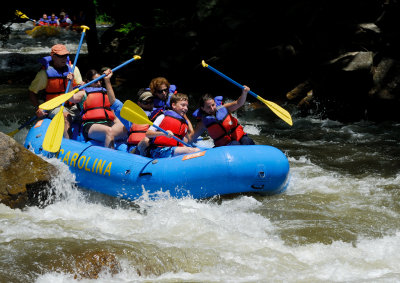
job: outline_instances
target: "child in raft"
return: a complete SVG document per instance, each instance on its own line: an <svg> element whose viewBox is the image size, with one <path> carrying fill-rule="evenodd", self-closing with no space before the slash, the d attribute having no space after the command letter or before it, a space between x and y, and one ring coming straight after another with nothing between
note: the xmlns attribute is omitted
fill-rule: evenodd
<svg viewBox="0 0 400 283"><path fill-rule="evenodd" d="M192 139L194 140L206 130L210 137L213 139L215 147L230 145L255 145L254 141L244 132L243 127L231 113L244 105L250 88L245 85L240 96L237 100L222 105L222 97L215 97L215 98L208 94L203 95L200 100L200 108L196 110L193 114L198 120Z"/></svg>
<svg viewBox="0 0 400 283"><path fill-rule="evenodd" d="M156 119L153 124L167 131L169 135L167 135L160 131L158 131L156 127L152 126L146 131L146 136L151 139L151 144L149 148L149 154L151 158L160 158L171 157L184 154L197 152L201 149L186 146L171 137L175 136L186 142L190 139L192 132L188 132L188 122L184 117L188 110L188 98L187 94L177 93L171 96L170 103L172 110L167 110Z"/></svg>

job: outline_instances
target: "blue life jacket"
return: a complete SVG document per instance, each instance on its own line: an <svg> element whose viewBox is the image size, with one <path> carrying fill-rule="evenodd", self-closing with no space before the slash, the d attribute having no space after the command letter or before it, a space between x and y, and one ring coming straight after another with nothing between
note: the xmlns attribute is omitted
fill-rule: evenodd
<svg viewBox="0 0 400 283"><path fill-rule="evenodd" d="M67 81L67 75L72 72L72 68L70 64L69 58L67 58L67 64L63 68L59 69L54 68L52 61L52 56L46 56L38 60L41 64L47 75L48 80L47 85L45 90L46 94L46 101L65 93L68 82Z"/></svg>
<svg viewBox="0 0 400 283"><path fill-rule="evenodd" d="M201 118L203 114L203 110L202 112L200 108L199 108L195 110L192 114L195 118L200 119L201 119ZM223 96L216 96L214 99L215 103L217 107L223 105L222 100L223 102Z"/></svg>
<svg viewBox="0 0 400 283"><path fill-rule="evenodd" d="M156 96L154 96L154 109L158 109L162 108L164 110L171 109L170 101L171 97L175 92L176 94L176 85L170 85L168 96L166 101L160 99Z"/></svg>
<svg viewBox="0 0 400 283"><path fill-rule="evenodd" d="M200 118L206 128L209 135L213 140L216 147L221 146L227 145L233 141L239 141L246 134L236 118L232 116L228 109L220 103L222 97L218 97L218 102L216 101L217 106L217 110L214 116L200 111Z"/></svg>

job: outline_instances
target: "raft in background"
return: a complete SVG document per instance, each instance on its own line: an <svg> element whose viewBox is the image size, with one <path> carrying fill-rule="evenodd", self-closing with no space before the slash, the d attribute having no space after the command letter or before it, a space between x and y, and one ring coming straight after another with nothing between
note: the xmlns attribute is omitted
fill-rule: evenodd
<svg viewBox="0 0 400 283"><path fill-rule="evenodd" d="M209 149L191 154L182 155L170 158L152 159L126 152L126 145L122 144L115 150L80 141L63 139L60 150L56 157L69 166L71 172L75 174L77 183L81 187L116 197L132 200L139 198L146 190L150 195L161 191L168 191L172 197L180 197L191 196L195 198L206 198L219 195L254 192L262 194L275 194L283 192L288 187L289 177L289 163L285 155L278 149L268 145L226 146ZM51 121L49 118L37 122L27 135L24 146L39 155L43 154L49 158L55 155L42 150L42 144L47 129Z"/></svg>
<svg viewBox="0 0 400 283"><path fill-rule="evenodd" d="M42 37L49 37L56 36L60 34L60 27L50 26L36 26L32 30L28 30L25 32L33 38Z"/></svg>

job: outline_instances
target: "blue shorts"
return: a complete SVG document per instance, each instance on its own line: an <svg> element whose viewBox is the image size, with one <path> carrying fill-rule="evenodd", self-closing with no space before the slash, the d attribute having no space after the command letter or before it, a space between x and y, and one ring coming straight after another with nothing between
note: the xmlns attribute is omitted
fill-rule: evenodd
<svg viewBox="0 0 400 283"><path fill-rule="evenodd" d="M155 147L157 148L150 149L150 157L155 159L156 158L165 158L174 156L175 148L176 147Z"/></svg>

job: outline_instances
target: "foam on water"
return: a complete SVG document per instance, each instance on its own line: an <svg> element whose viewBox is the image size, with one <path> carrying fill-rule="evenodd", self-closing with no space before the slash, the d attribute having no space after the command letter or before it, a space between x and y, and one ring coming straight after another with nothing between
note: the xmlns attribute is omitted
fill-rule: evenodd
<svg viewBox="0 0 400 283"><path fill-rule="evenodd" d="M59 175L52 181L55 199L42 208L35 207L14 210L0 204L0 276L5 270L20 281L53 282L76 282L74 274L55 268L50 264L60 258L74 259L73 247L82 252L100 247L115 253L121 268L119 273L111 275L106 268L96 280L83 279L79 282L181 282L185 281L206 282L366 282L399 282L400 251L399 194L400 174L394 169L384 176L375 169L353 175L332 165L356 162L377 162L374 158L391 159L396 164L396 152L393 144L397 145L400 124L392 124L387 131L385 126L364 122L347 125L339 122L314 118L297 118L292 128L281 126L279 119L263 119L264 108L253 110L246 102L244 114L240 112L239 119L246 132L267 144L274 142L288 155L291 169L291 181L285 194L270 197L242 196L196 200L190 198L174 199L166 192L159 192L156 197L145 194L131 206L110 204L105 197L77 188L74 175L69 172L67 166L56 159L47 160L59 168ZM47 39L34 46L25 32L31 25L21 24L13 27L21 32L0 53L14 53L22 47L29 53L48 53L54 39ZM14 119L0 122L0 130L7 132L14 130L21 124ZM70 44L68 34L60 38L73 53L78 45ZM203 139L196 144L203 147L213 147L212 139ZM338 152L333 161L323 155L329 149ZM23 129L15 136L22 144L28 130ZM4 70L11 68L10 61L4 57L0 63ZM39 255L53 255L48 264ZM352 148L343 154L342 144ZM324 230L330 229L331 235L324 237ZM389 146L387 150L379 151L378 146ZM0 107L6 109L14 107L8 103ZM35 258L23 262L24 256Z"/></svg>
<svg viewBox="0 0 400 283"><path fill-rule="evenodd" d="M159 260L170 256L177 266L172 270L156 275L138 275L129 257L119 255L118 259L121 266L121 272L113 276L105 271L96 282L167 281L256 282L267 280L278 281L333 281L338 282L364 280L380 280L387 281L399 279L398 266L400 262L400 231L378 238L361 237L355 242L334 241L330 244L315 243L303 245L287 245L278 234L280 229L275 222L256 212L265 205L254 197L245 196L219 201L215 199L200 201L189 198L174 199L164 192L156 199L145 195L136 202L140 209L113 208L103 204L90 202L74 184L73 177L62 163L54 159L51 162L59 167L61 173L54 183L58 197L57 201L42 209L35 207L24 210L12 210L0 204L0 243L3 245L14 241L34 239L70 239L125 243L134 243L139 241L144 245L157 246ZM348 194L361 195L372 198L371 190L382 199L385 194L376 187L398 183L400 175L393 179L382 179L370 178L350 181L348 177L329 172L317 166L305 158L291 159L292 171L292 182L285 194ZM36 282L73 282L73 277L70 273L54 272L49 270L38 277ZM360 197L355 196L353 206L363 207L365 203L355 201ZM187 257L183 265L181 255ZM175 259L174 253L182 254ZM344 204L338 204L337 209Z"/></svg>
<svg viewBox="0 0 400 283"><path fill-rule="evenodd" d="M59 241L60 245L66 241L93 243L104 243L105 249L116 246L124 246L116 253L122 271L112 276L106 269L95 282L188 281L219 282L304 281L308 282L331 281L339 282L358 281L399 281L400 247L399 215L396 194L400 181L400 173L388 177L373 173L357 175L343 173L318 163L308 154L289 156L291 171L291 181L285 194L266 198L247 196L199 201L190 198L172 199L167 192L159 192L156 198L145 193L135 202L136 208L109 205L105 202L93 200L88 193L77 188L74 179L66 165L55 159L48 160L60 170L60 174L53 182L56 200L43 208L32 207L24 210L13 210L0 204L0 253L6 252L8 246L14 247L15 243L30 241ZM359 125L345 126L327 121L310 121L303 122L315 124L329 135L344 135L347 141L363 144L377 140L377 136L366 131ZM303 231L319 225L340 227L331 233L342 234L330 241L309 240L301 242L287 240L291 231L300 239ZM37 282L75 282L72 274L61 271L56 272L47 266L42 266L42 274L35 278ZM324 140L298 140L302 147L335 145L336 141L329 137ZM256 136L263 134L259 125L250 120L245 126L245 130ZM212 141L205 139L198 142L201 146L212 147ZM153 268L158 272L145 273L145 266ZM132 258L146 258L142 266ZM356 157L342 155L343 162ZM393 138L388 134L380 142ZM278 203L280 210L273 206L274 202ZM293 138L290 145L297 146ZM130 255L138 249L138 255ZM141 270L142 274L138 275L136 268Z"/></svg>

